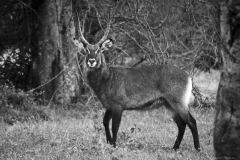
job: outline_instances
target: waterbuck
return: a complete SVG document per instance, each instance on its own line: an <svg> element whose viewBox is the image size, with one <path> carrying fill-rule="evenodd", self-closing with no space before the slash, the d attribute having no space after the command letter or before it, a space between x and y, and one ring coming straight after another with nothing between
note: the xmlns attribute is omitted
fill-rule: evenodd
<svg viewBox="0 0 240 160"><path fill-rule="evenodd" d="M178 134L173 149L178 149L184 135L186 125L189 127L192 133L195 149L200 150L199 140L196 121L189 111L189 105L192 88L192 80L185 72L176 67L169 65L144 65L133 67L112 67L107 65L105 59L103 52L112 46L112 41L107 38L110 28L110 23L109 23L103 37L101 38L99 42L93 45L88 42L84 37L80 26L80 36L79 40L73 38L73 41L79 48L84 55L83 68L83 72L88 84L92 89L106 110L103 120L103 123L105 128L107 144L108 143L112 144L115 148L116 144L117 134L121 120L121 117L124 110L136 110L147 109L152 105L159 105L159 101L163 102L167 109L169 109L173 114L173 119L177 125L178 129ZM112 118L112 137L109 128L109 123Z"/></svg>

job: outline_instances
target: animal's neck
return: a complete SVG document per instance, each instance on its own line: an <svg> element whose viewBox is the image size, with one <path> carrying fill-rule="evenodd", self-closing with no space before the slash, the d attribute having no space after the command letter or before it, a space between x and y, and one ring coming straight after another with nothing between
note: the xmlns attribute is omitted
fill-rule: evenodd
<svg viewBox="0 0 240 160"><path fill-rule="evenodd" d="M87 78L86 76L89 86L97 93L99 93L104 85L105 83L106 85L106 83L109 78L110 74L109 72L110 72L108 67L106 66L101 66L100 68L90 71L87 72Z"/></svg>

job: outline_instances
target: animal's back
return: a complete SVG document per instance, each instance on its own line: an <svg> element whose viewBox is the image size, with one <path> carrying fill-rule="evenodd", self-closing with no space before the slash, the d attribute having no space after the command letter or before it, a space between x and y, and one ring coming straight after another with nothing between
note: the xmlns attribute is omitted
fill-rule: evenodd
<svg viewBox="0 0 240 160"><path fill-rule="evenodd" d="M168 65L142 65L144 66L128 68L122 67L110 67L110 77L108 81L107 86L105 86L105 94L104 98L107 98L108 103L112 103L121 105L127 108L135 108L149 102L149 101L153 101L161 97L169 97L177 98L181 99L186 89L188 82L188 76L185 72L181 70L176 67Z"/></svg>

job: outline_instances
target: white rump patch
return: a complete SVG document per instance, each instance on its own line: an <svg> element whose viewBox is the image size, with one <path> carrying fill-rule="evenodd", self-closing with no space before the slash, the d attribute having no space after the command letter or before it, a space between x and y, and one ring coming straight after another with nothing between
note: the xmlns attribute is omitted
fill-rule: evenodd
<svg viewBox="0 0 240 160"><path fill-rule="evenodd" d="M183 96L183 100L182 98L184 106L187 107L188 107L189 103L190 103L192 98L190 97L194 96L192 94L192 81L190 77L188 78L188 82L186 86L185 92Z"/></svg>

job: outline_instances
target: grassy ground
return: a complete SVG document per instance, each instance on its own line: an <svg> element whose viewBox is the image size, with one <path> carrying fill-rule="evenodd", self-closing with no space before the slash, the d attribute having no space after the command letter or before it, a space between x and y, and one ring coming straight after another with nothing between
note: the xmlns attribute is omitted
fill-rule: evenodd
<svg viewBox="0 0 240 160"><path fill-rule="evenodd" d="M78 107L78 109L59 109L62 106L56 106L57 109L46 109L49 116L48 121L35 121L30 119L24 122L15 123L11 126L4 123L0 117L0 160L26 160L30 159L41 160L112 160L210 160L214 159L213 142L213 129L214 109L198 108L191 110L197 121L202 152L195 151L191 134L188 127L186 131L181 145L179 150L175 151L171 149L176 138L177 132L177 127L164 108L144 112L134 111L124 112L118 136L117 145L116 149L106 143L104 129L102 123L102 118L105 111L94 102L94 106L88 108L84 107ZM201 73L194 78L194 82L198 85L203 95L213 100L215 99L217 87L219 79L219 73L214 71L208 74ZM4 118L5 113L2 113Z"/></svg>
<svg viewBox="0 0 240 160"><path fill-rule="evenodd" d="M164 109L159 109L145 112L135 112L137 111L124 112L123 117L118 136L117 148L113 148L106 143L104 129L102 123L103 110L94 111L90 110L84 114L76 113L78 111L64 111L69 113L64 115L56 113L55 119L48 121L36 122L18 123L11 126L6 126L1 122L0 135L0 158L4 160L17 159L62 159L101 160L157 160L167 159L170 160L185 160L189 159L198 160L205 160L214 159L213 144L212 146L213 111L209 109L204 111L197 109L192 111L197 120L199 131L202 151L198 152L194 150L192 138L189 128L187 129L182 143L178 151L173 151L171 148L175 140L177 132L176 126Z"/></svg>

